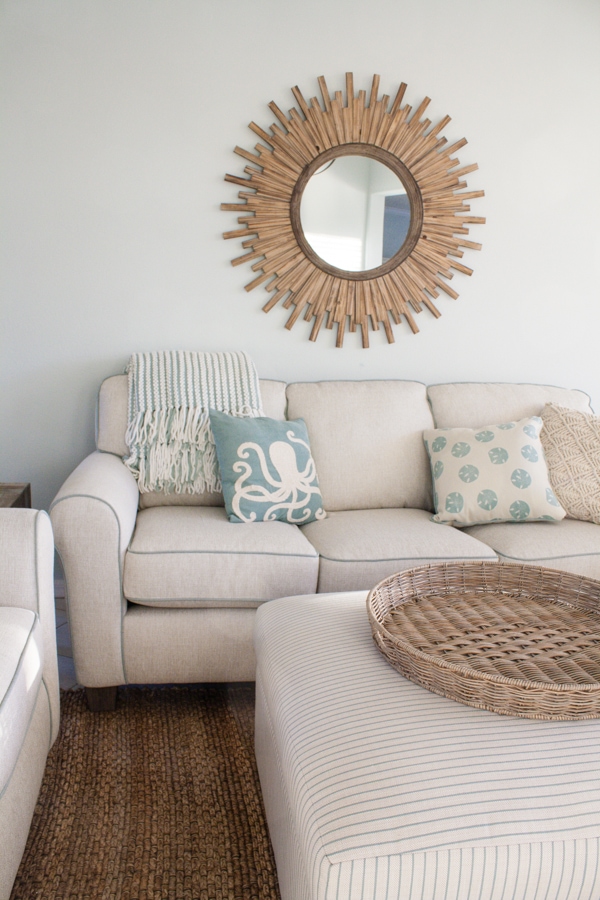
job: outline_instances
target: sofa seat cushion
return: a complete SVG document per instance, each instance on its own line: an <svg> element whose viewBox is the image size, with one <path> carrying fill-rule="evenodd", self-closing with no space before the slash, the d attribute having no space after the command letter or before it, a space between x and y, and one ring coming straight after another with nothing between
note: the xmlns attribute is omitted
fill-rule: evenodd
<svg viewBox="0 0 600 900"><path fill-rule="evenodd" d="M432 508L431 476L422 437L423 430L434 426L423 383L404 381L333 381L313 383L296 383L287 386L288 419L303 418L307 427L325 509L329 512L337 510L370 509L390 507Z"/></svg>
<svg viewBox="0 0 600 900"><path fill-rule="evenodd" d="M302 531L320 555L318 592L369 589L384 578L398 571L425 564L458 559L463 560L497 559L495 553L487 546L458 530L432 521L430 513L420 509L377 509L373 510L355 510L330 513L326 519L303 526Z"/></svg>
<svg viewBox="0 0 600 900"><path fill-rule="evenodd" d="M264 601L288 594L310 592L317 588L318 557L315 550L296 526L277 521L247 524L236 524L229 522L224 508L190 507L158 507L139 512L133 537L125 557L123 579L124 595L130 602L161 607L228 606L257 606Z"/></svg>
<svg viewBox="0 0 600 900"><path fill-rule="evenodd" d="M526 900L596 900L600 895L600 720L542 721L498 715L438 696L402 677L387 662L373 642L365 606L365 593L281 599L258 610L255 631L257 668L256 753L267 817L272 838L282 896L289 900Z"/></svg>
<svg viewBox="0 0 600 900"><path fill-rule="evenodd" d="M42 676L42 638L39 620L33 611L16 607L1 607L0 612L0 798L9 782L14 768L17 762L34 710Z"/></svg>
<svg viewBox="0 0 600 900"><path fill-rule="evenodd" d="M593 523L567 519L558 522L498 523L475 526L465 529L465 533L488 545L503 560L560 569L591 578L600 579L600 526Z"/></svg>

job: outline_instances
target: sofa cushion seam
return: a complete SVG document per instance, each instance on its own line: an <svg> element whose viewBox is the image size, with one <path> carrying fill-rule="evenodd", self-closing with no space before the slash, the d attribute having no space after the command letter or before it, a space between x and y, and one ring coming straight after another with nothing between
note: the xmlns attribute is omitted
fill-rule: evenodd
<svg viewBox="0 0 600 900"><path fill-rule="evenodd" d="M510 555L499 550L495 550L496 553L503 558L507 559L516 560L520 562L526 562L549 561L563 559L587 558L600 556L600 551L575 554L562 553L546 557L540 556L536 556L525 559L524 557L510 556Z"/></svg>
<svg viewBox="0 0 600 900"><path fill-rule="evenodd" d="M260 598L220 598L208 597L204 598L190 597L176 598L166 597L155 599L126 597L127 603L133 603L139 605L147 605L167 602L170 603L187 602L202 603L214 603L233 602L242 604L255 603L265 603L270 601L268 599ZM191 609L195 607L172 607L162 607L168 609L186 608ZM210 608L228 608L226 607L207 607Z"/></svg>
<svg viewBox="0 0 600 900"><path fill-rule="evenodd" d="M288 558L313 559L318 557L318 553L311 554L291 553L281 553L258 551L220 550L204 550L200 549L188 550L154 550L142 551L129 548L126 555L141 555L148 556L171 555L214 555L237 556L262 556Z"/></svg>
<svg viewBox="0 0 600 900"><path fill-rule="evenodd" d="M404 557L375 558L357 559L341 559L329 557L321 554L319 559L339 563L378 563L413 560L421 560L452 561L456 560L465 561L473 561L486 560L490 561L490 556L471 556L467 557L458 555L458 556L445 555L437 557L428 555L421 557L414 556ZM497 552L492 550L494 554Z"/></svg>

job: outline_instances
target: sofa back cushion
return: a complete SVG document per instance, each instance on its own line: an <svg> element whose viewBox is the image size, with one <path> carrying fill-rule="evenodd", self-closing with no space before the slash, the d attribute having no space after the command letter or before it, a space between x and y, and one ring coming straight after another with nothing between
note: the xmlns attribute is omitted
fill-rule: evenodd
<svg viewBox="0 0 600 900"><path fill-rule="evenodd" d="M123 457L129 453L125 438L127 423L128 401L128 376L124 374L109 377L103 381L99 392L97 410L96 445L98 450ZM140 494L140 508L170 505L197 506L224 506L223 493L181 494L158 492ZM260 384L264 414L270 418L285 419L286 400L285 391L286 386L285 382L269 380L260 380Z"/></svg>
<svg viewBox="0 0 600 900"><path fill-rule="evenodd" d="M431 476L422 437L422 430L433 426L424 384L415 382L386 380L382 381L338 381L290 384L287 388L288 419L304 418L307 426L325 511L406 507L431 509Z"/></svg>
<svg viewBox="0 0 600 900"><path fill-rule="evenodd" d="M478 428L485 425L505 423L532 416L538 416L547 402L591 413L590 399L586 392L545 385L501 383L467 383L432 384L427 390L436 428L456 427Z"/></svg>

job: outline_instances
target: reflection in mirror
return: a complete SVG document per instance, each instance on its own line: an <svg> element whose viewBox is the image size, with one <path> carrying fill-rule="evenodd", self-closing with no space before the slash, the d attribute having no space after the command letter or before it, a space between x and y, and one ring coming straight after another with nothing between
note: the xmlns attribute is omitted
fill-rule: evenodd
<svg viewBox="0 0 600 900"><path fill-rule="evenodd" d="M410 224L410 204L403 182L390 168L379 161L365 156L354 155L338 157L328 162L314 173L304 188L300 206L300 217L305 239L319 257L331 265L346 271L366 271L379 267L398 252L406 239Z"/></svg>

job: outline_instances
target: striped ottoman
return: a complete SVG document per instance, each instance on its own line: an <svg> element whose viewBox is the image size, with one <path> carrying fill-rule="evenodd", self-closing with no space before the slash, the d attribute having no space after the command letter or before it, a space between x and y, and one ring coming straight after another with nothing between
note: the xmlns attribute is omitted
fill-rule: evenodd
<svg viewBox="0 0 600 900"><path fill-rule="evenodd" d="M266 603L258 610L255 631L257 663L256 755L283 900L545 900L600 900L600 721L546 722L501 716L467 707L433 694L401 677L383 658L372 642L363 592L285 598Z"/></svg>

